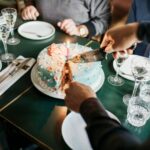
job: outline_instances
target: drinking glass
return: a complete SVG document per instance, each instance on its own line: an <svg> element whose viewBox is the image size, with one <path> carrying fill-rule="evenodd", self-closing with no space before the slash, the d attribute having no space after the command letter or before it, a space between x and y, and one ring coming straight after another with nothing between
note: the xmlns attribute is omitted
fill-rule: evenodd
<svg viewBox="0 0 150 150"><path fill-rule="evenodd" d="M123 97L123 101L127 106L131 98L136 97L137 93L138 95L137 90L138 88L141 83L146 80L146 79L149 75L150 71L150 63L149 59L142 57L139 59L136 58L136 57L132 59L131 64L131 71L135 80L134 88L132 94L133 95L127 94Z"/></svg>
<svg viewBox="0 0 150 150"><path fill-rule="evenodd" d="M140 85L140 89L139 96L143 98L144 101L149 102L150 102L150 81L146 81L148 82L142 82L144 83Z"/></svg>
<svg viewBox="0 0 150 150"><path fill-rule="evenodd" d="M124 80L120 77L119 76L120 68L123 63L128 57L128 55L126 51L124 51L124 54L120 54L120 52L118 52L118 57L119 58L115 59L117 67L116 71L116 75L109 75L108 77L108 81L111 85L118 86L122 86L124 84Z"/></svg>
<svg viewBox="0 0 150 150"><path fill-rule="evenodd" d="M7 40L9 36L10 30L9 26L6 24L0 24L0 39L2 40L4 47L5 53L3 54L1 54L0 58L2 62L7 62L7 63L12 61L14 59L14 55L10 53L8 53L7 44Z"/></svg>
<svg viewBox="0 0 150 150"><path fill-rule="evenodd" d="M143 97L137 96L136 97L132 97L129 102L127 110L127 121L132 125L136 127L140 127L144 125L145 125L146 121L150 118L150 101L147 101L149 102L143 100Z"/></svg>
<svg viewBox="0 0 150 150"><path fill-rule="evenodd" d="M19 39L15 37L14 36L14 27L17 17L17 10L13 8L5 8L1 10L1 12L5 19L7 24L9 25L11 34L11 38L9 39L8 39L7 43L10 45L16 45L20 43L20 39Z"/></svg>

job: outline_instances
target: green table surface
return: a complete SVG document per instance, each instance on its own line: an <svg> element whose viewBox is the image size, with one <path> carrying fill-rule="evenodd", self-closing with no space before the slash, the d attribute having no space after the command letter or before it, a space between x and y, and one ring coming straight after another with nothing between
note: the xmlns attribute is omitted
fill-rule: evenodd
<svg viewBox="0 0 150 150"><path fill-rule="evenodd" d="M30 71L26 74L19 80L0 97L0 117L7 121L20 130L30 139L45 149L61 150L65 150L70 149L65 143L62 137L61 132L61 126L64 119L67 113L67 109L65 106L64 100L61 100L47 96L36 89L33 85L30 78ZM122 101L122 96L128 93L132 93L134 82L125 79L125 84L120 87L113 86L108 83L107 80L108 75L115 74L115 72L112 65L113 59L111 55L109 55L107 60L102 61L102 67L104 71L105 75L105 81L101 89L96 93L102 103L106 109L110 111L118 117L123 126L127 127L131 132L137 136L143 141L149 137L150 133L150 122L149 120L144 127L138 128L133 127L126 122L127 108ZM36 58L40 51L52 43L62 43L68 41L68 40L73 43L78 43L82 45L85 45L90 42L89 46L93 48L99 48L99 43L89 40L85 38L75 37L76 36L71 37L65 34L58 29L57 28L54 36L50 38L45 40L37 41L26 39L20 36L16 32L16 36L20 38L21 42L19 45L13 46L8 47L9 52L13 52L17 56L22 55L25 57L32 57ZM2 42L0 46L1 54L3 51Z"/></svg>

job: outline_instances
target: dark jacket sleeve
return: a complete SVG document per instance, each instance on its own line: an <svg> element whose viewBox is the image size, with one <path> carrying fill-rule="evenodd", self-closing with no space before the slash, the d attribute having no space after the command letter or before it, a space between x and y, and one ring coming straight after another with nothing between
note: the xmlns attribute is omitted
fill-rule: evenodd
<svg viewBox="0 0 150 150"><path fill-rule="evenodd" d="M105 110L102 106L98 101L97 99L91 98L83 102L80 108L80 112L87 124L87 128L86 129L92 146L94 150L122 150L137 149L140 143L132 134L123 127L117 121L110 118L107 114Z"/></svg>
<svg viewBox="0 0 150 150"><path fill-rule="evenodd" d="M144 23L140 23L137 33L137 36L139 40L143 41L143 40L149 43L150 43L150 22L142 22Z"/></svg>

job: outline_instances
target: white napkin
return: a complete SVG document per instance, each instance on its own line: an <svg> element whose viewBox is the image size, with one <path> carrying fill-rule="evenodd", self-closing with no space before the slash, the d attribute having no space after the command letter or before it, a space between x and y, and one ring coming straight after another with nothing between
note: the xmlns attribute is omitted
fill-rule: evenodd
<svg viewBox="0 0 150 150"><path fill-rule="evenodd" d="M30 67L27 67L27 69L20 69L13 75L12 76L10 75L3 81L0 83L0 96L8 89L18 80L26 73L28 72L35 62L35 59L34 58L30 58L32 59L28 61L26 65ZM12 65L10 65L12 64L8 65L5 69L0 72L0 77L2 77L6 72L7 74L8 70L12 69ZM21 59L26 59L26 58L22 56L18 56L20 57L17 57L17 59ZM21 62L23 61L21 60L21 61L19 60Z"/></svg>

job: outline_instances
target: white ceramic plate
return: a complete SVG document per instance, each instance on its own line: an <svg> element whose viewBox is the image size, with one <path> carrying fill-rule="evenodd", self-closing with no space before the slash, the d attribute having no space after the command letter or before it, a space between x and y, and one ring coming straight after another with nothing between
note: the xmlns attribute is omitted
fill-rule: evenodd
<svg viewBox="0 0 150 150"><path fill-rule="evenodd" d="M90 145L89 139L87 135L86 130L85 131L86 124L84 120L80 114L75 112L71 112L64 120L62 126L62 135L64 140L69 147L74 150L92 150L91 143ZM117 117L113 114L111 112L107 111L108 115L112 118L118 121L119 122L120 122Z"/></svg>
<svg viewBox="0 0 150 150"><path fill-rule="evenodd" d="M131 55L128 57L129 58L125 60L125 61L120 68L120 70L119 75L125 78L126 79L133 81L135 80L132 74L131 69L131 65L132 59L136 58L137 59L140 61L141 57L143 60L144 57L136 55ZM113 66L115 70L116 72L118 68L117 67L115 59L113 62ZM147 59L146 57L145 60Z"/></svg>
<svg viewBox="0 0 150 150"><path fill-rule="evenodd" d="M60 99L64 99L65 95L62 91L54 91L56 92L50 91L51 90L47 89L47 85L46 87L41 85L38 80L39 76L37 70L37 64L34 64L36 65L32 68L31 73L31 80L33 84L38 90L47 95L52 97ZM96 83L98 83L94 88L93 90L96 92L101 88L104 82L105 78L104 72L103 71L101 67L99 68L100 74L99 72L100 76L99 81Z"/></svg>
<svg viewBox="0 0 150 150"><path fill-rule="evenodd" d="M52 36L53 34L54 36L55 30L54 26L49 23L41 21L31 21L26 23L25 23L20 26L19 25L18 32L19 34L24 37L28 39L37 40L41 40L46 39Z"/></svg>

